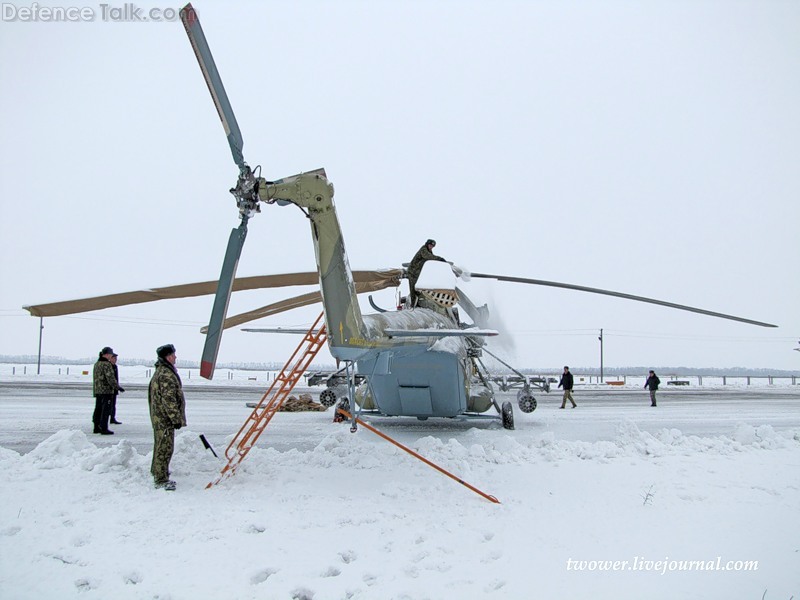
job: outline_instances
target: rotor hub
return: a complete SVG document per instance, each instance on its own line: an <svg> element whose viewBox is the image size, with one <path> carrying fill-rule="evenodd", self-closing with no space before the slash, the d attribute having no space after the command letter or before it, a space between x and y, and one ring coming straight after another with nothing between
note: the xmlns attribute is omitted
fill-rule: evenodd
<svg viewBox="0 0 800 600"><path fill-rule="evenodd" d="M258 179L255 175L250 167L246 164L242 167L235 187L230 189L230 193L235 197L237 206L242 218L248 218L254 213L260 212L258 189Z"/></svg>

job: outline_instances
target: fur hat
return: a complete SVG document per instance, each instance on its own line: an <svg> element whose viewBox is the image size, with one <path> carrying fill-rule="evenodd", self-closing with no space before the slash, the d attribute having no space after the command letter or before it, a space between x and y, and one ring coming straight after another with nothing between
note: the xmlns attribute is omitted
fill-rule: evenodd
<svg viewBox="0 0 800 600"><path fill-rule="evenodd" d="M157 356L160 358L165 358L170 355L176 353L176 350L173 344L167 344L166 345L160 346L157 350Z"/></svg>

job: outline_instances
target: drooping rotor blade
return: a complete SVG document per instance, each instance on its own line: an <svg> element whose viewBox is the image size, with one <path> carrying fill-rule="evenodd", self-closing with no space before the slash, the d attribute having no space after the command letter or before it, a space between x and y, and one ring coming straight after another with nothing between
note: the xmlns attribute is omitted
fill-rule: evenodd
<svg viewBox="0 0 800 600"><path fill-rule="evenodd" d="M200 376L212 380L221 339L222 325L225 319L238 263L247 233L247 219L243 218L239 227L232 230L227 247L216 292L201 359Z"/></svg>
<svg viewBox="0 0 800 600"><path fill-rule="evenodd" d="M286 299L272 304L227 318L224 322L222 328L226 329L255 320L266 317L297 308L314 304L322 301L320 292L316 291ZM209 327L202 327L200 333L206 333Z"/></svg>
<svg viewBox="0 0 800 600"><path fill-rule="evenodd" d="M282 300L278 302L227 318L223 324L223 329L225 329L290 310L314 304L322 301L321 293L317 291ZM383 278L375 280L368 280L360 281L358 274L363 277L371 272L355 272L354 276L357 295L383 289L398 285L393 278ZM201 333L207 333L207 327L201 328ZM387 272L375 272L383 274Z"/></svg>
<svg viewBox="0 0 800 600"><path fill-rule="evenodd" d="M227 137L234 161L242 169L246 168L243 156L243 139L238 125L206 39L195 10L189 2L180 12L180 16L210 92Z"/></svg>
<svg viewBox="0 0 800 600"><path fill-rule="evenodd" d="M471 277L477 278L494 279L500 281L555 287L623 298L630 300L654 304L705 315L765 327L778 327L776 325L744 318L684 305L625 293L571 284L542 280L481 273L470 273Z"/></svg>
<svg viewBox="0 0 800 600"><path fill-rule="evenodd" d="M24 306L23 309L29 311L32 316L41 317L61 316L161 300L195 297L214 294L218 286L218 281L209 281L146 289L65 301ZM271 288L305 285L318 285L320 276L315 272L309 272L241 277L234 279L233 292ZM357 285L362 282L375 282L387 287L398 285L402 270L395 269L376 271L354 271L353 275Z"/></svg>

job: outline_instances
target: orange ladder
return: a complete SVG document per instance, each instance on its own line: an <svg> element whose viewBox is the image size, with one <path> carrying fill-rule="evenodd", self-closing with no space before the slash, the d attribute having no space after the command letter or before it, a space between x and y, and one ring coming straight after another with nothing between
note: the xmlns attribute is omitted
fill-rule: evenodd
<svg viewBox="0 0 800 600"><path fill-rule="evenodd" d="M234 473L239 465L254 445L274 415L278 411L313 359L328 339L325 324L320 325L324 313L321 313L278 375L226 449L225 454L228 461L217 478L206 486L206 490Z"/></svg>

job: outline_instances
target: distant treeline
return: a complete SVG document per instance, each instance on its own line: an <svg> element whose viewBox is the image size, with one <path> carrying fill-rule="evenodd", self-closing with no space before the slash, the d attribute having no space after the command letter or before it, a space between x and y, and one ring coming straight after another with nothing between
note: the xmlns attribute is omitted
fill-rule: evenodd
<svg viewBox="0 0 800 600"><path fill-rule="evenodd" d="M674 375L689 376L783 376L800 376L800 370L791 371L778 369L737 367L723 368L707 367L703 368L678 366L678 367L649 366L603 367L603 377L645 374L652 368L658 374L664 376ZM216 368L250 371L276 371L283 368L284 363L273 362L257 363L232 362L218 364ZM42 355L41 363L46 364L73 365L84 365L93 364L98 358L90 357L75 359ZM0 355L0 363L17 364L36 364L38 356L34 355L11 356L7 355ZM541 368L520 368L519 371L527 375L559 374L563 370L563 366ZM153 366L154 359L126 359L118 361L122 366ZM600 367L585 367L571 366L570 370L577 375L600 375ZM200 368L199 362L179 360L178 366L185 369ZM330 364L313 364L310 370L335 371L336 367ZM507 372L506 369L491 370L500 373Z"/></svg>
<svg viewBox="0 0 800 600"><path fill-rule="evenodd" d="M218 363L217 368L241 370L264 371L281 370L285 363ZM73 359L51 356L42 356L41 364L76 365L90 365L97 361L97 356ZM17 364L36 364L38 359L37 355L24 355L16 356L0 355L0 363ZM119 364L125 366L152 366L156 359L125 358L119 360ZM188 361L179 359L177 363L178 368L200 368L200 363L196 361ZM319 368L333 369L333 366Z"/></svg>
<svg viewBox="0 0 800 600"><path fill-rule="evenodd" d="M768 376L783 377L800 376L800 370L788 370L761 368L731 367L727 368L707 367L703 368L689 367L676 367L639 366L635 367L618 367L610 368L606 366L603 370L603 377L609 377L640 374L644 376L652 369L660 376L678 375L685 376L731 377L742 376L766 377ZM599 376L601 370L597 367L579 368L570 367L570 371L574 374ZM562 371L563 367L558 369L541 372ZM526 373L532 373L534 371L522 370Z"/></svg>

